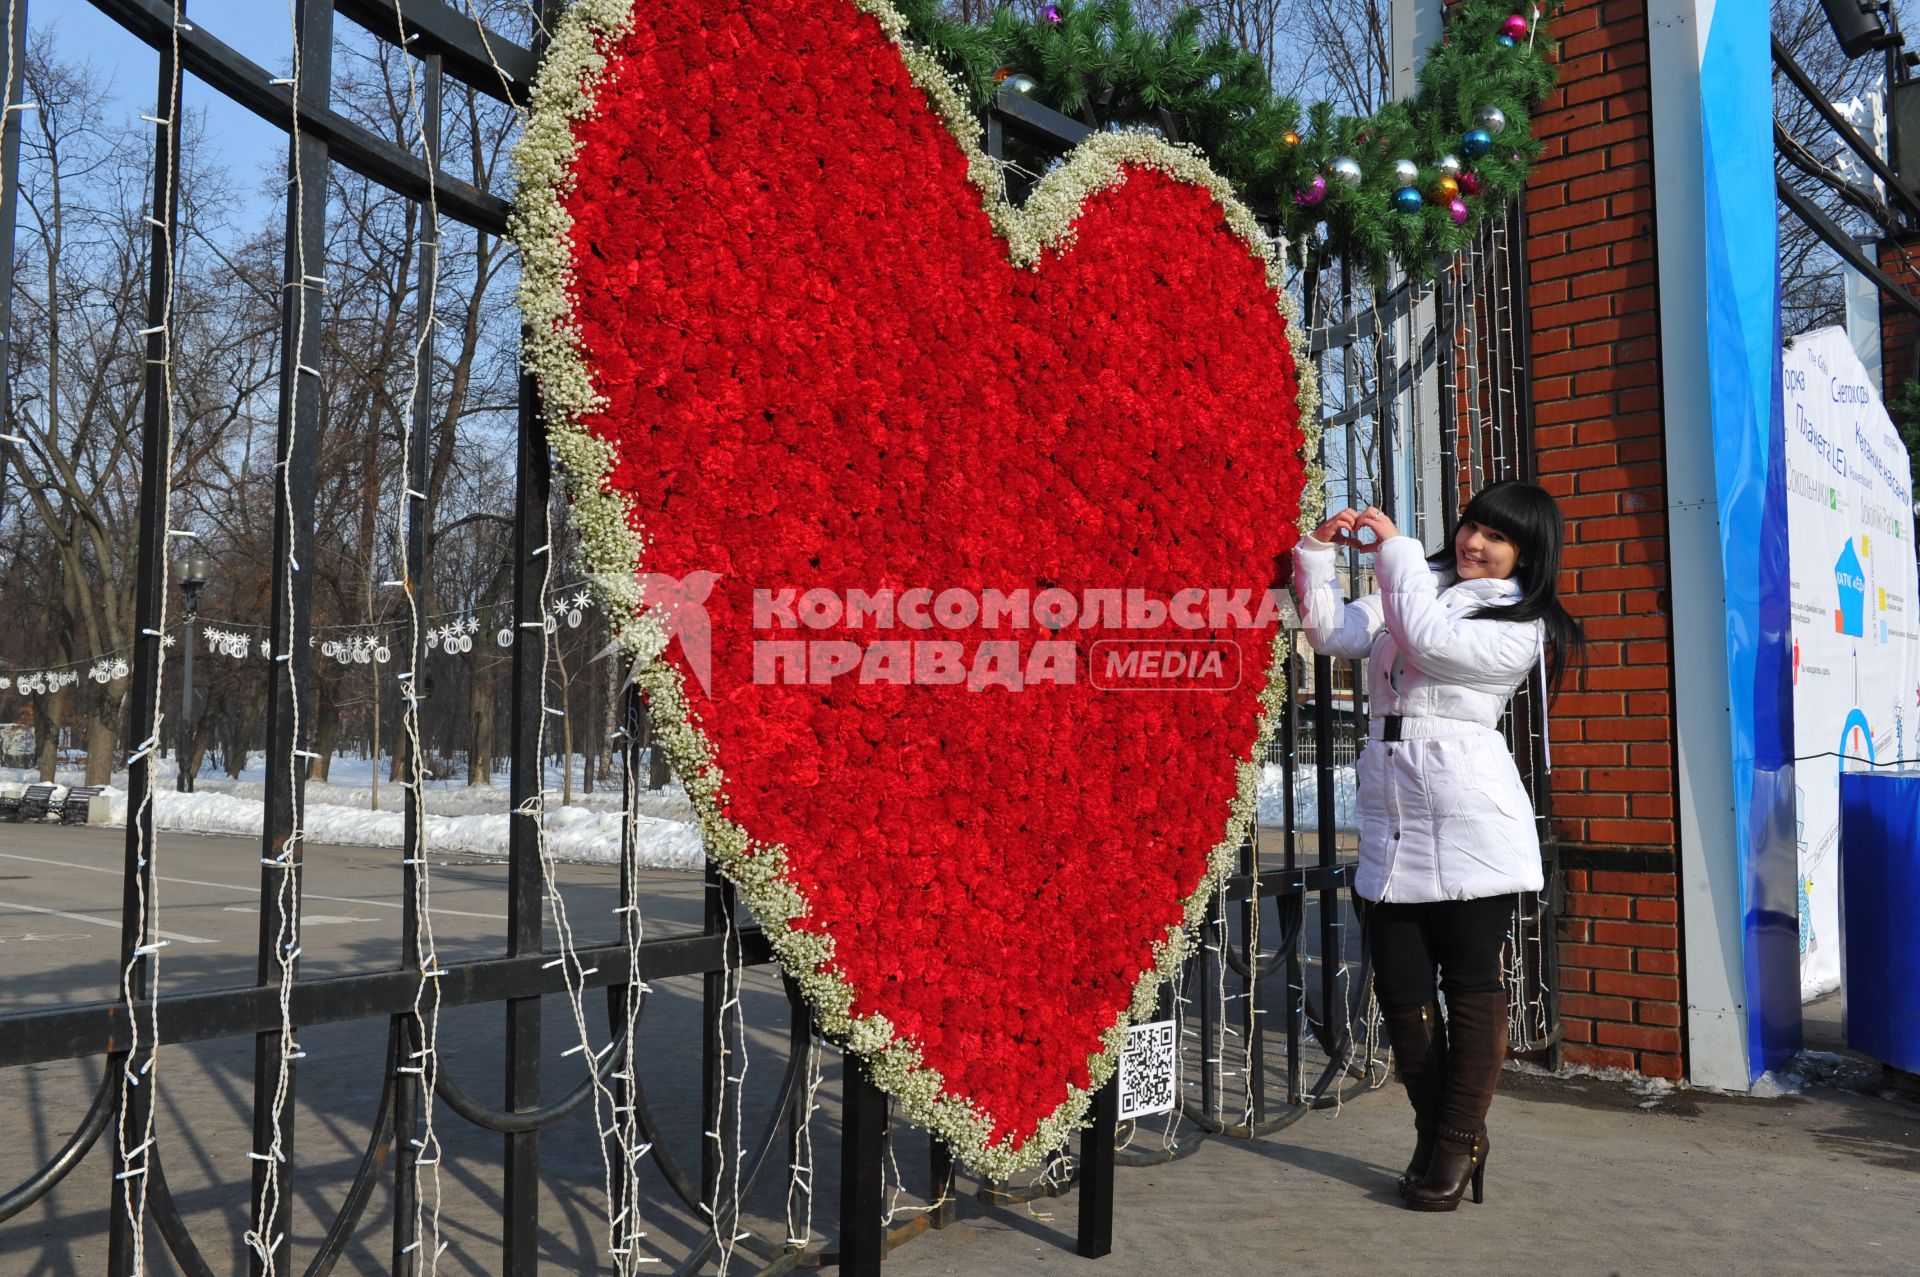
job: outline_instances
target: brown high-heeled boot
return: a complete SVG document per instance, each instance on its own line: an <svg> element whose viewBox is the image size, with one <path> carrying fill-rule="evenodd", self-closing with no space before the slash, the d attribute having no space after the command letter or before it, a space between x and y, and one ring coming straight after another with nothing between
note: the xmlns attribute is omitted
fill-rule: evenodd
<svg viewBox="0 0 1920 1277"><path fill-rule="evenodd" d="M1416 1146L1406 1169L1396 1183L1403 1196L1428 1169L1445 1094L1447 1057L1447 1038L1437 1002L1431 1001L1417 1008L1382 1009L1385 1028L1401 1080L1414 1110Z"/></svg>
<svg viewBox="0 0 1920 1277"><path fill-rule="evenodd" d="M1456 995L1447 1000L1447 1082L1431 1160L1424 1176L1409 1188L1406 1201L1413 1210L1433 1212L1454 1211L1471 1184L1476 1204L1484 1200L1484 1173L1491 1142L1486 1131L1486 1115L1492 1102L1508 1043L1508 998L1504 992Z"/></svg>

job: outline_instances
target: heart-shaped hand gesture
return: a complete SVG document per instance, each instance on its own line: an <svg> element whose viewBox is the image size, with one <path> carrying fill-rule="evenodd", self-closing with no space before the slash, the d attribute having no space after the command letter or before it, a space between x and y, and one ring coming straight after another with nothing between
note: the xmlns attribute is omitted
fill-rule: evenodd
<svg viewBox="0 0 1920 1277"><path fill-rule="evenodd" d="M1347 507L1327 518L1312 534L1315 539L1334 546L1353 549L1362 554L1373 553L1381 543L1400 534L1391 517L1371 505L1362 510ZM1365 532L1371 539L1362 538Z"/></svg>

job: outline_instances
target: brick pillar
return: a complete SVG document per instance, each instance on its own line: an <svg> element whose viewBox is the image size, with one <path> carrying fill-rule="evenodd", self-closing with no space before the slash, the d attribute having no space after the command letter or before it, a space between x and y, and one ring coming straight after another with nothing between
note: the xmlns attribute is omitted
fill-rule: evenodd
<svg viewBox="0 0 1920 1277"><path fill-rule="evenodd" d="M1546 146L1526 195L1534 352L1535 443L1540 483L1558 498L1569 528L1561 586L1568 608L1583 621L1592 644L1586 670L1573 674L1551 706L1554 827L1562 845L1565 898L1560 924L1560 1005L1567 1061L1677 1079L1684 1071L1676 863L1676 796L1666 504L1647 25L1643 0L1570 0L1551 26L1561 49L1559 87L1536 115L1535 130Z"/></svg>
<svg viewBox="0 0 1920 1277"><path fill-rule="evenodd" d="M1881 344L1883 380L1881 391L1883 402L1890 402L1907 380L1920 376L1920 367L1916 363L1916 348L1920 343L1920 321L1901 306L1889 303L1883 295L1880 300ZM1912 295L1920 296L1920 268L1909 261L1920 262L1920 235L1903 241L1882 240L1877 249L1877 260L1882 270Z"/></svg>

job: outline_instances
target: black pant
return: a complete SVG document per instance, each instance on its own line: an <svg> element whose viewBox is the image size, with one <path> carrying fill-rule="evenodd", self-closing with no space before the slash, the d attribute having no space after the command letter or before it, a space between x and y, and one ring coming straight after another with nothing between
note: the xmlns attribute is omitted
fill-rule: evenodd
<svg viewBox="0 0 1920 1277"><path fill-rule="evenodd" d="M1448 995L1499 992L1503 987L1501 953L1515 909L1515 898L1512 894L1471 900L1405 904L1387 903L1363 904L1376 995L1383 1009L1402 1010L1422 1007L1434 999L1436 987Z"/></svg>

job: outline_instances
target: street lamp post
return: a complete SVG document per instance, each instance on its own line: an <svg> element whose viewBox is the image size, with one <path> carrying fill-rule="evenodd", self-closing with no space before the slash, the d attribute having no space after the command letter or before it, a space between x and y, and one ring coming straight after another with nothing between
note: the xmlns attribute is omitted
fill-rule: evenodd
<svg viewBox="0 0 1920 1277"><path fill-rule="evenodd" d="M194 682L195 626L200 594L209 579L210 563L203 555L195 554L181 557L174 565L174 576L182 594L185 638L184 671L181 694L181 723L177 749L176 788L181 792L194 792L194 777L191 763L192 743L192 713Z"/></svg>

